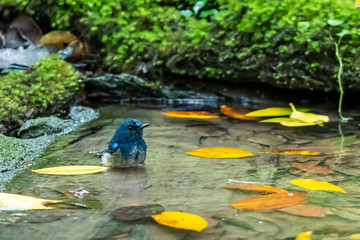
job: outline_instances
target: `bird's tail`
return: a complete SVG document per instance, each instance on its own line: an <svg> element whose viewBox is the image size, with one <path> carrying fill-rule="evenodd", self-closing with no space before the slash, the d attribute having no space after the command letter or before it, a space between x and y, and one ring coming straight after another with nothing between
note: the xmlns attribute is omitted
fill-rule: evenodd
<svg viewBox="0 0 360 240"><path fill-rule="evenodd" d="M104 153L108 153L108 149L104 149L106 150L98 151L91 151L88 153L92 154L101 155Z"/></svg>

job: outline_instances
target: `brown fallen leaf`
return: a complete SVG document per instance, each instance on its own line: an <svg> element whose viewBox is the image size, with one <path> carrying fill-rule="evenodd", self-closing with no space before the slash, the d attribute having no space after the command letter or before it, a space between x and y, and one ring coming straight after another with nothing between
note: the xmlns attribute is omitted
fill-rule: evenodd
<svg viewBox="0 0 360 240"><path fill-rule="evenodd" d="M246 184L242 185L228 185L222 188L231 189L235 189L251 191L261 192L272 193L276 193L287 192L287 191L281 188L276 187L272 186L261 185L253 184Z"/></svg>
<svg viewBox="0 0 360 240"><path fill-rule="evenodd" d="M220 108L221 112L226 115L230 117L245 120L250 120L257 121L261 119L260 117L254 117L246 116L247 113L249 113L249 111L245 109L236 109L229 107L225 105L221 105Z"/></svg>
<svg viewBox="0 0 360 240"><path fill-rule="evenodd" d="M239 209L259 210L270 209L284 208L285 207L297 205L303 203L306 199L306 193L302 192L285 192L281 193L276 193L249 198L242 200L239 201L233 204L232 203L232 207Z"/></svg>
<svg viewBox="0 0 360 240"><path fill-rule="evenodd" d="M68 31L60 31L56 30L58 31L52 31L46 34L42 37L41 36L40 43L42 45L47 45L56 47L59 49L64 49L72 42L77 40L77 37Z"/></svg>
<svg viewBox="0 0 360 240"><path fill-rule="evenodd" d="M307 162L302 162L304 163L298 162L293 162L292 161L291 166L296 168L302 171L312 173L329 174L334 173L329 167L325 166L317 165L320 163L317 161L309 161Z"/></svg>
<svg viewBox="0 0 360 240"><path fill-rule="evenodd" d="M279 211L301 216L316 217L324 217L328 214L326 214L326 210L323 207L319 206L312 205L298 204L298 205L287 207L279 209Z"/></svg>
<svg viewBox="0 0 360 240"><path fill-rule="evenodd" d="M286 154L290 155L294 154L303 155L318 155L321 153L317 152L313 152L304 150L276 150L274 151L267 152L265 153L278 154Z"/></svg>

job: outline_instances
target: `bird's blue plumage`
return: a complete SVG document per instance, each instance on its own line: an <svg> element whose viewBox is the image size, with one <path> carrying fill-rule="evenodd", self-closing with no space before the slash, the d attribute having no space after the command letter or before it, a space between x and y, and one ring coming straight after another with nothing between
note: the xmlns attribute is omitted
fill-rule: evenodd
<svg viewBox="0 0 360 240"><path fill-rule="evenodd" d="M146 144L142 137L143 135L143 128L148 126L150 124L141 124L141 122L135 119L128 119L120 124L110 142L107 150L101 151L103 164L107 166L114 167L123 167L136 166L140 164L144 164L146 156L147 145Z"/></svg>

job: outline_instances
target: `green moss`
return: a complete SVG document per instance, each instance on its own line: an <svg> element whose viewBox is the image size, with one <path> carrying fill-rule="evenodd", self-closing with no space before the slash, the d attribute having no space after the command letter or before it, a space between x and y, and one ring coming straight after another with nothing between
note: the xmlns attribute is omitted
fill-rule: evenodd
<svg viewBox="0 0 360 240"><path fill-rule="evenodd" d="M7 75L0 77L0 96L2 96L2 103L0 106L0 120L6 122L18 122L27 118L36 112L39 113L46 111L50 107L56 105L62 105L67 100L73 96L75 92L79 87L80 83L78 72L71 67L71 65L62 60L58 55L51 55L40 60L33 66L29 73L23 72L11 72Z"/></svg>

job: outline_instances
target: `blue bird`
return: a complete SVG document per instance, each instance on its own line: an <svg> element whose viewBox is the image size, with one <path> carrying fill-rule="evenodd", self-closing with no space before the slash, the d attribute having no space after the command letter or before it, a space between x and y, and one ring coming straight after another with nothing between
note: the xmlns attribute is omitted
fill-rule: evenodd
<svg viewBox="0 0 360 240"><path fill-rule="evenodd" d="M143 135L143 128L144 128L150 125L149 123L143 124L138 120L129 118L121 123L117 129L108 146L108 149L96 153L101 154L102 162L105 166L114 167L125 167L136 166L140 164L144 164L146 156L147 145L146 144L142 137Z"/></svg>

